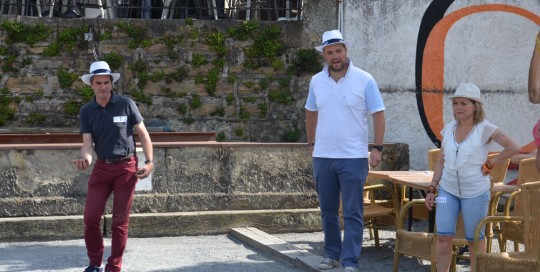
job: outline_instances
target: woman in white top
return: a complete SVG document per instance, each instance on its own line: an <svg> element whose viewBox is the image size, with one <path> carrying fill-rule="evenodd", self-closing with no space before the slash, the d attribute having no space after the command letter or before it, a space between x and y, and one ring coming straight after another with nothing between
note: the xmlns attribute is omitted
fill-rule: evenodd
<svg viewBox="0 0 540 272"><path fill-rule="evenodd" d="M437 194L436 224L437 230L436 256L437 260L437 271L447 272L450 267L452 255L452 241L458 216L461 211L465 227L465 235L470 248L473 248L474 232L480 220L487 216L491 185L489 173L493 166L504 161L519 152L519 147L516 142L506 135L501 130L485 119L485 113L482 106L483 102L480 96L480 90L476 85L469 83L461 83L451 98L453 102L453 111L455 120L445 125L441 132L443 139L441 148L442 152L435 166L433 178L426 195L426 207L431 210L435 202L435 195ZM504 148L498 155L488 160L488 154L490 146L494 141ZM484 231L480 235L481 243L478 248L485 252ZM474 272L474 259L473 252L471 252L471 268Z"/></svg>

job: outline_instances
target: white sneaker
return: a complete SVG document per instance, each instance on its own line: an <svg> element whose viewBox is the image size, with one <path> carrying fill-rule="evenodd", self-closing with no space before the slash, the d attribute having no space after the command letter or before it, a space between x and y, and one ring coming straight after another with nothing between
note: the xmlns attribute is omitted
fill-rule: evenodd
<svg viewBox="0 0 540 272"><path fill-rule="evenodd" d="M358 272L357 268L353 267L345 267L344 270L344 272Z"/></svg>
<svg viewBox="0 0 540 272"><path fill-rule="evenodd" d="M323 270L327 270L332 269L338 266L339 264L337 260L329 259L331 258L326 258L324 261L319 264L318 269Z"/></svg>

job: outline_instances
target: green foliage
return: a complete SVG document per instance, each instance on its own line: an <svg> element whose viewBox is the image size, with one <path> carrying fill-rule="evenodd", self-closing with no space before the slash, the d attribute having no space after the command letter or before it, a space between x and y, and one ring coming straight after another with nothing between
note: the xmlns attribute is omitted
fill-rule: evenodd
<svg viewBox="0 0 540 272"><path fill-rule="evenodd" d="M35 112L28 115L25 121L25 122L30 125L38 126L43 124L45 122L46 118L46 117L44 114L40 113L35 113Z"/></svg>
<svg viewBox="0 0 540 272"><path fill-rule="evenodd" d="M239 115L240 119L245 120L246 120L250 119L251 115L250 112L247 111L245 107L246 106L241 106L240 109Z"/></svg>
<svg viewBox="0 0 540 272"><path fill-rule="evenodd" d="M228 106L232 105L232 103L235 99L235 98L234 94L230 93L228 95L227 93L226 101Z"/></svg>
<svg viewBox="0 0 540 272"><path fill-rule="evenodd" d="M158 40L163 43L167 49L169 58L172 59L178 59L178 53L174 50L176 45L180 45L183 39L183 35L172 35L170 34Z"/></svg>
<svg viewBox="0 0 540 272"><path fill-rule="evenodd" d="M88 102L93 98L94 94L94 92L92 88L88 85L84 85L83 87L78 90L79 93L82 98L83 103L84 102Z"/></svg>
<svg viewBox="0 0 540 272"><path fill-rule="evenodd" d="M296 75L300 75L303 73L313 74L317 73L322 70L321 58L320 53L313 49L301 49L296 53L296 57L293 60L289 68L290 72Z"/></svg>
<svg viewBox="0 0 540 272"><path fill-rule="evenodd" d="M152 100L151 96L144 94L144 92L142 90L138 89L132 89L130 92L131 95L134 100L148 105L152 105Z"/></svg>
<svg viewBox="0 0 540 272"><path fill-rule="evenodd" d="M254 103L258 100L257 99L256 97L245 97L243 98L244 102L249 103Z"/></svg>
<svg viewBox="0 0 540 272"><path fill-rule="evenodd" d="M195 84L203 84L205 83L205 79L204 76L199 74L199 76L198 74L195 78Z"/></svg>
<svg viewBox="0 0 540 272"><path fill-rule="evenodd" d="M189 17L185 18L185 21L186 25L192 26L193 24L193 19L192 17Z"/></svg>
<svg viewBox="0 0 540 272"><path fill-rule="evenodd" d="M193 109L200 108L198 107L202 106L202 101L200 95L196 94L193 94L190 103L190 108Z"/></svg>
<svg viewBox="0 0 540 272"><path fill-rule="evenodd" d="M33 62L32 58L28 57L24 57L22 61L23 65L25 66L29 65Z"/></svg>
<svg viewBox="0 0 540 272"><path fill-rule="evenodd" d="M195 120L194 119L192 116L188 116L183 118L183 122L189 125L193 123L194 123Z"/></svg>
<svg viewBox="0 0 540 272"><path fill-rule="evenodd" d="M151 74L146 71L140 71L142 72L138 72L137 75L138 82L137 86L142 89L143 88L145 87L149 79L150 81L151 77Z"/></svg>
<svg viewBox="0 0 540 272"><path fill-rule="evenodd" d="M80 107L79 103L78 103L74 101L67 101L65 104L64 108L64 112L69 115L78 115L79 111L80 111Z"/></svg>
<svg viewBox="0 0 540 272"><path fill-rule="evenodd" d="M63 67L60 67L58 71L58 78L60 85L61 88L63 89L67 89L72 86L73 82L74 82L79 79L79 75L75 73L71 73L66 71Z"/></svg>
<svg viewBox="0 0 540 272"><path fill-rule="evenodd" d="M228 78L227 76L227 80L230 84L234 84L235 83L237 79L236 74L229 74Z"/></svg>
<svg viewBox="0 0 540 272"><path fill-rule="evenodd" d="M293 101L293 99L290 93L288 92L275 91L271 91L269 94L269 96L270 100L275 101L282 104L291 104Z"/></svg>
<svg viewBox="0 0 540 272"><path fill-rule="evenodd" d="M219 71L218 69L214 67L209 72L208 78L205 85L205 89L208 93L211 96L215 96L216 91L217 87L217 84L219 80Z"/></svg>
<svg viewBox="0 0 540 272"><path fill-rule="evenodd" d="M0 54L1 56L5 56L9 53L9 49L6 47L1 46L0 49Z"/></svg>
<svg viewBox="0 0 540 272"><path fill-rule="evenodd" d="M25 24L21 22L4 20L0 26L3 31L5 31L7 35L6 39L6 43L10 44L17 43L24 43L32 45L38 42L46 40L49 36L50 32L42 22L40 22L33 26Z"/></svg>
<svg viewBox="0 0 540 272"><path fill-rule="evenodd" d="M160 71L157 72L149 75L149 79L153 82L157 82L163 80L165 78L166 74L164 72Z"/></svg>
<svg viewBox="0 0 540 272"><path fill-rule="evenodd" d="M274 69L275 70L277 71L283 69L285 65L282 60L278 59L273 59L270 64Z"/></svg>
<svg viewBox="0 0 540 272"><path fill-rule="evenodd" d="M244 82L243 85L249 89L252 89L255 84L256 83L254 83L250 81L246 81L248 82Z"/></svg>
<svg viewBox="0 0 540 272"><path fill-rule="evenodd" d="M271 76L263 78L259 82L259 86L261 90L266 90L270 84L271 80L272 80Z"/></svg>
<svg viewBox="0 0 540 272"><path fill-rule="evenodd" d="M258 104L259 113L259 117L262 118L266 117L268 110L268 104L264 103L259 103L261 104Z"/></svg>
<svg viewBox="0 0 540 272"><path fill-rule="evenodd" d="M177 82L181 82L185 79L189 77L189 75L187 69L184 67L179 67L181 68L177 68L173 73L169 74L169 77L173 80Z"/></svg>
<svg viewBox="0 0 540 272"><path fill-rule="evenodd" d="M62 30L57 33L57 39L56 39L59 45L61 45L62 49L70 51L74 50L79 42L84 41L84 33L88 32L89 28L86 26L80 26L78 27L69 27Z"/></svg>
<svg viewBox="0 0 540 272"><path fill-rule="evenodd" d="M223 107L219 107L221 108L217 108L212 114L211 112L211 116L217 116L224 117L225 115L225 109Z"/></svg>
<svg viewBox="0 0 540 272"><path fill-rule="evenodd" d="M44 49L43 54L44 56L48 57L52 57L60 55L60 54L62 47L60 43L56 42L51 42L48 47Z"/></svg>
<svg viewBox="0 0 540 272"><path fill-rule="evenodd" d="M124 58L119 53L115 52L110 52L112 53L106 54L104 55L103 60L108 63L110 67L113 71L116 70L120 69L124 62Z"/></svg>
<svg viewBox="0 0 540 272"><path fill-rule="evenodd" d="M188 106L185 104L180 104L177 109L178 113L182 114L180 115L184 115L186 114L188 110Z"/></svg>
<svg viewBox="0 0 540 272"><path fill-rule="evenodd" d="M112 33L108 31L105 31L105 32L98 35L97 39L100 41L104 41L112 39Z"/></svg>
<svg viewBox="0 0 540 272"><path fill-rule="evenodd" d="M218 32L213 32L208 35L207 42L210 46L210 47L216 51L218 55L218 59L222 59L226 54L227 50L225 46L225 37L222 33Z"/></svg>
<svg viewBox="0 0 540 272"><path fill-rule="evenodd" d="M147 69L146 62L143 60L138 60L133 63L133 64L129 66L129 69L136 73L139 72L145 72Z"/></svg>
<svg viewBox="0 0 540 272"><path fill-rule="evenodd" d="M274 25L270 25L265 28L253 37L254 41L253 46L248 48L246 54L247 58L244 64L250 68L257 68L271 65L274 63L274 68L278 67L279 68L281 64L275 60L284 53L286 48L284 44L280 39L281 34L281 30L278 26Z"/></svg>
<svg viewBox="0 0 540 272"><path fill-rule="evenodd" d="M300 139L301 133L299 129L294 128L284 132L286 133L282 136L282 140L285 142L298 142Z"/></svg>
<svg viewBox="0 0 540 272"><path fill-rule="evenodd" d="M237 137L242 138L246 137L245 136L244 129L242 128L236 128L235 130L234 128L234 133Z"/></svg>
<svg viewBox="0 0 540 272"><path fill-rule="evenodd" d="M251 21L244 21L244 23L240 26L234 27L230 27L226 29L228 36L229 36L242 41L247 40L247 38L251 36L253 32L258 29L259 25L259 22L254 20L249 20Z"/></svg>
<svg viewBox="0 0 540 272"><path fill-rule="evenodd" d="M226 141L226 134L222 131L220 132L218 132L216 136L216 141L218 142L222 142Z"/></svg>
<svg viewBox="0 0 540 272"><path fill-rule="evenodd" d="M201 34L198 30L194 30L190 32L190 38L193 40L198 40L200 38Z"/></svg>
<svg viewBox="0 0 540 272"><path fill-rule="evenodd" d="M140 26L136 26L128 22L122 21L123 22L118 22L116 25L119 29L125 32L131 39L130 43L129 43L128 47L132 49L139 47L140 47L144 48L149 46L150 42L148 41L146 32L145 28L144 28Z"/></svg>
<svg viewBox="0 0 540 272"><path fill-rule="evenodd" d="M18 70L14 65L16 58L17 57L13 55L9 55L4 61L4 62L2 65L2 71L7 73L10 72L17 72Z"/></svg>
<svg viewBox="0 0 540 272"><path fill-rule="evenodd" d="M6 122L14 117L15 109L11 107L11 104L16 102L16 99L10 96L10 93L8 89L4 87L0 91L0 126L4 126Z"/></svg>
<svg viewBox="0 0 540 272"><path fill-rule="evenodd" d="M201 54L198 53L194 53L193 56L191 63L195 69L207 63L208 62L205 56Z"/></svg>

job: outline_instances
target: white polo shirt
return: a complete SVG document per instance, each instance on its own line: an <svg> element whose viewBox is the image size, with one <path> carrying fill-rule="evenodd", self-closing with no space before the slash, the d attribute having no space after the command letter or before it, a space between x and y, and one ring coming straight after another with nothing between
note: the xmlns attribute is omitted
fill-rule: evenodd
<svg viewBox="0 0 540 272"><path fill-rule="evenodd" d="M310 83L309 92L305 106L306 111L318 111L318 116L313 157L328 158L368 158L368 115L385 110L384 104L378 87L372 75L356 67L349 60L349 66L345 76L337 82L330 77L327 64L322 71L313 76Z"/></svg>

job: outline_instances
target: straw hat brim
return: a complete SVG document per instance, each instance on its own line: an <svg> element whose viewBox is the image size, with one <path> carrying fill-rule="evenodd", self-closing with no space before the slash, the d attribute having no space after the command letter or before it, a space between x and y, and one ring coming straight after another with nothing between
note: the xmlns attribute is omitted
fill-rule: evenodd
<svg viewBox="0 0 540 272"><path fill-rule="evenodd" d="M120 77L120 74L118 73L100 73L96 74L86 74L82 76L81 75L81 79L85 84L90 85L91 85L91 83L90 81L93 76L100 75L108 75L112 76L113 80L113 83L117 81Z"/></svg>
<svg viewBox="0 0 540 272"><path fill-rule="evenodd" d="M337 44L339 43L344 44L346 48L350 48L351 47L353 43L350 41L342 41L333 43L330 44L322 45L314 47L317 51L322 52L323 52L324 47L331 45Z"/></svg>

